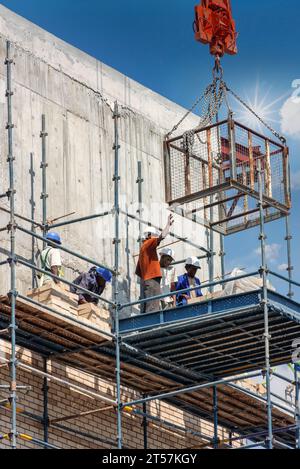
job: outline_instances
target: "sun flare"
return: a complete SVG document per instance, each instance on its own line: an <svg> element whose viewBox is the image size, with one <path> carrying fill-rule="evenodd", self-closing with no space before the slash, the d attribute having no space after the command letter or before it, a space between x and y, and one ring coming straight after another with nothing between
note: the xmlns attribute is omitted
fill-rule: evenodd
<svg viewBox="0 0 300 469"><path fill-rule="evenodd" d="M271 97L271 86L267 90L262 87L258 81L251 95L245 92L245 101L250 108L264 121L273 127L280 127L280 115L279 115L282 102L287 97L287 93L275 99ZM263 125L256 116L247 109L239 102L239 107L236 112L237 119L242 121L246 125L251 128L262 133L264 129Z"/></svg>

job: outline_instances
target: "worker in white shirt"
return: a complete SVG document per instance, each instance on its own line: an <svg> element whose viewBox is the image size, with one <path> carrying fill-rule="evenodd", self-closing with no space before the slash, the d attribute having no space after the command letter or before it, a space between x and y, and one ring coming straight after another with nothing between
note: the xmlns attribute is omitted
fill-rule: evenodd
<svg viewBox="0 0 300 469"><path fill-rule="evenodd" d="M161 282L161 293L164 294L170 293L175 290L175 281L176 273L175 269L171 264L174 262L175 254L173 249L166 247L160 251L160 264L162 277ZM166 297L161 300L161 308L166 309L171 308L176 305L176 297L171 295Z"/></svg>
<svg viewBox="0 0 300 469"><path fill-rule="evenodd" d="M62 266L61 253L59 247L62 243L59 234L55 232L49 232L46 236L47 241L48 239L47 247L41 252L40 259L41 268L47 272L60 277L62 276ZM50 276L51 275L42 274L40 278L40 287L49 282L53 281L57 284L59 284L59 280Z"/></svg>

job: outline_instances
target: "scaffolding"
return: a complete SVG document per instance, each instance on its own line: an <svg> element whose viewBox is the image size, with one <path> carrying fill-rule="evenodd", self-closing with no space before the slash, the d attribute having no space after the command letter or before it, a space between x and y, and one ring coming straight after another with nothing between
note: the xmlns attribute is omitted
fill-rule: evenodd
<svg viewBox="0 0 300 469"><path fill-rule="evenodd" d="M0 386L9 392L9 397L0 403L0 407L10 408L11 416L11 431L0 436L0 440L8 439L15 450L18 439L30 441L44 448L58 448L49 443L48 383L52 381L78 390L104 401L106 406L90 411L55 419L50 425L70 433L81 435L123 449L122 418L126 412L139 416L143 421L144 447L147 448L147 430L149 422L153 421L162 426L199 437L202 441L196 448L232 448L233 441L252 441L241 448L262 446L269 448L300 448L299 370L296 366L294 379L290 380L272 370L270 347L274 316L278 311L272 308L272 297L267 287L269 276L274 276L289 284L289 307L299 311L299 305L292 301L292 286L300 286L292 277L291 254L289 172L286 147L272 142L274 148L270 151L269 140L264 140L266 154L257 148L251 160L251 145L239 150L252 161L252 166L242 168L239 172L242 178L237 195L231 196L231 202L244 197L243 208L250 195L258 201L254 223L260 226L261 266L257 271L232 278L225 279L224 248L221 242L222 280L214 280L214 247L213 228L227 225L221 235L231 232L227 224L230 217L218 219L217 224L212 220L208 223L209 237L208 250L171 232L173 239L187 243L200 251L199 257L209 261L209 279L201 286L213 292L214 287L260 274L263 286L256 299L255 311L260 313L260 326L255 333L252 329L253 323L244 324L245 334L255 339L263 332L263 354L253 362L232 357L236 365L240 363L240 373L233 367L212 373L191 368L188 359L179 364L154 352L161 338L149 340L148 331L154 316L144 315L132 319L138 324L140 318L146 321L143 328L136 327L133 339L126 327L120 328L120 314L126 307L139 306L148 301L165 298L168 294L121 304L119 286L120 217L125 216L139 223L140 242L143 225L150 226L149 221L142 219L142 174L140 161L138 165L138 216L124 211L120 208L119 193L120 182L119 161L119 122L122 117L122 109L116 101L112 110L114 126L114 141L112 149L114 153L114 201L112 210L51 224L47 220L47 191L46 116L42 115L41 146L42 194L42 224L35 221L34 174L32 154L30 167L31 185L31 219L15 212L15 158L13 154L12 75L13 62L10 44L8 40L6 61L7 75L7 114L9 189L2 197L8 197L10 208L6 211L10 217L9 224L1 230L10 232L10 249L8 259L0 264L10 266L10 289L7 300L1 299L1 326L5 314L9 324L0 333L3 338L11 340L10 360L0 357L1 365L10 366L10 386ZM46 274L71 287L73 283L35 266L35 239L45 243L48 230L106 216L114 216L114 266L109 269L113 275L113 297L111 301L95 294L88 293L110 306L113 312L113 332L109 333L92 324L88 325L76 318L67 318L64 314L19 293L16 288L16 265L21 265L32 270L32 287L36 286L36 273ZM28 388L17 384L16 374L18 367L43 378L43 416L39 417L21 408L21 414L44 425L44 441L17 431L17 393ZM102 372L104 377L115 378L116 394L112 399L101 393L92 391L49 373L47 353L53 358L61 358L78 369L93 371L92 353L106 358ZM74 330L85 329L86 344L75 344L73 349L60 348L38 338L38 325L24 336L21 329L26 327L26 316L29 306L44 315L48 312L56 315L57 320L69 320ZM267 268L265 222L281 216L286 216L286 235L288 259L288 278L271 271ZM163 400L213 422L214 438L153 416L147 412L147 402ZM209 157L197 161L202 168L201 185L208 179L210 192L200 194L210 202L202 207L208 218L216 213L214 205L221 207L225 200L212 202L214 169L220 177L220 171L228 184L233 184L225 174L229 171L234 180L238 179L230 139L223 138L223 160L217 168ZM61 422L81 416L100 412L106 409L115 409L117 421L117 437L115 441L65 427ZM234 391L252 399L259 422L255 431L245 415L245 421L250 426L240 428L231 421L225 419L222 410L225 396ZM150 372L151 392L145 388L141 398L123 402L121 394L121 364L133 363ZM32 337L32 350L43 355L44 369L40 370L16 359L17 340L26 347L26 337ZM292 408L277 402L279 397L273 393L271 387L272 375L295 386L295 401ZM270 156L281 160L281 173L284 177L284 200L272 200ZM184 155L186 162L183 172L186 202L195 200L190 184L191 180L184 170L190 167L190 150L169 140L166 145ZM172 331L183 330L188 338L196 324L196 307L185 319L175 312L171 319ZM32 238L32 256L30 262L17 255L15 238L17 230ZM241 380L264 375L266 383L266 398L241 387L237 382ZM229 316L230 329L234 332L235 322L230 322L232 315L250 310L250 304L242 305L243 297L236 312L220 305L220 324L225 327ZM160 322L154 322L156 334L165 334L170 320L159 311ZM101 263L62 246L61 250L92 265L104 267ZM220 122L216 127L215 134L224 126L232 134L235 125L247 133L248 139L252 139L251 131L238 124ZM170 390L161 391L151 378L156 373L170 382ZM199 144L210 147L209 139L214 132L208 127L200 131ZM204 303L208 314L206 321L210 328L214 320L214 300ZM300 318L290 312L286 326L294 325L293 337L299 330ZM238 436L220 440L217 434L220 424ZM283 363L287 356L286 343L278 354L278 363ZM212 404L201 408L199 400L203 395L212 399ZM183 201L169 194L166 200L179 204ZM258 415L262 408L266 408L266 418L259 420ZM17 223L18 219L30 224L32 229L25 228ZM153 352L143 349L143 342L148 340ZM229 187L221 186L216 191L223 196ZM20 313L25 318L20 329L17 324ZM124 384L129 383L124 366L122 373ZM242 217L249 226L248 213L242 212ZM84 360L88 355L91 362L83 367ZM188 288L178 293L190 292L196 288ZM83 287L75 287L83 292L88 292ZM236 321L245 321L238 314ZM205 144L201 133L207 134ZM91 336L97 338L91 346ZM249 184L252 188L251 195L247 188ZM237 402L242 410L243 401ZM167 166L166 177L171 173ZM37 234L37 228L42 231L42 235Z"/></svg>

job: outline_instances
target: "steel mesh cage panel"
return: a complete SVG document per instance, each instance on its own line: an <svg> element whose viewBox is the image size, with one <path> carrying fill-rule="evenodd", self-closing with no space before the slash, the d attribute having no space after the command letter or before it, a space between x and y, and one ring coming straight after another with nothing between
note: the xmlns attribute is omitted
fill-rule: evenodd
<svg viewBox="0 0 300 469"><path fill-rule="evenodd" d="M224 234L228 234L252 227L259 223L259 214L258 201L259 197L258 176L258 161L262 169L264 212L266 222L285 216L289 211L291 205L289 181L288 148L281 145L235 121L229 119L202 129L186 132L182 135L166 141L165 150L165 170L166 198L171 208L179 213L216 230Z"/></svg>

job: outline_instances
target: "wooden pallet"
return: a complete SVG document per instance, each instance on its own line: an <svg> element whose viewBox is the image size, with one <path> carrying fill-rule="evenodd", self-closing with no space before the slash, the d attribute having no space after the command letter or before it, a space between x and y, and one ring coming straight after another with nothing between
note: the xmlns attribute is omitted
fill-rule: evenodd
<svg viewBox="0 0 300 469"><path fill-rule="evenodd" d="M77 309L78 317L87 319L89 322L94 324L102 330L109 332L111 331L110 324L110 313L106 310L95 305L91 303L87 303L80 305Z"/></svg>
<svg viewBox="0 0 300 469"><path fill-rule="evenodd" d="M49 339L55 343L60 345L71 346L71 348L77 348L83 346L90 346L100 344L111 340L111 338L89 327L90 321L84 318L80 318L81 324L73 321L73 315L63 310L55 312L50 311L42 306L36 306L28 301L21 299L17 299L16 304L16 317L19 328L23 330L31 333L37 336ZM0 299L0 311L5 315L10 316L10 302L8 296L2 296Z"/></svg>

